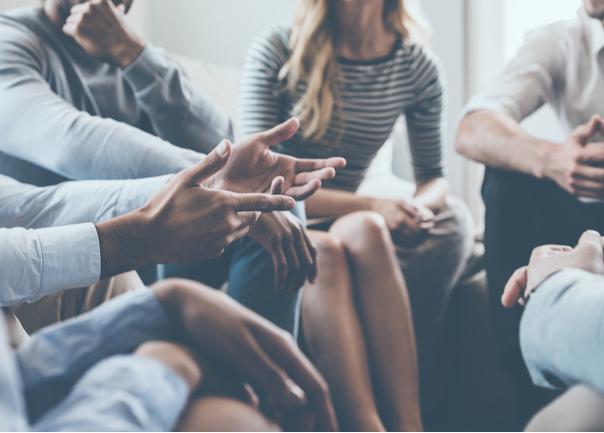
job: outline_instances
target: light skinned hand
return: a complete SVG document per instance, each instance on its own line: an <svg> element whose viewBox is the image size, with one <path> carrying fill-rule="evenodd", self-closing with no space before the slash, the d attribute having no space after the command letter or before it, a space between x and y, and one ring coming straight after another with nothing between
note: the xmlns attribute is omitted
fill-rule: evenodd
<svg viewBox="0 0 604 433"><path fill-rule="evenodd" d="M100 60L114 64L123 69L130 65L142 51L145 45L144 41L133 31L127 22L125 15L125 9L123 5L115 6L111 0L90 0L73 6L63 26L63 32L74 39L83 50L91 56Z"/></svg>
<svg viewBox="0 0 604 433"><path fill-rule="evenodd" d="M272 184L277 177L283 177L282 189L284 194L292 197L297 200L303 200L307 198L319 189L322 181L331 179L335 176L337 168L343 168L346 164L345 159L337 157L325 159L300 159L273 151L270 149L292 138L298 130L300 125L298 119L291 118L271 129L251 136L233 145L233 154L225 169L212 178L208 185L213 188L239 192L269 192L274 185Z"/></svg>
<svg viewBox="0 0 604 433"><path fill-rule="evenodd" d="M532 252L528 266L522 267L515 271L505 286L501 301L504 307L511 308L517 303L523 303L530 293L551 275L565 268L572 268L581 269L594 274L604 275L604 259L602 238L598 232L591 230L583 234L575 248L562 245L547 245L536 248Z"/></svg>

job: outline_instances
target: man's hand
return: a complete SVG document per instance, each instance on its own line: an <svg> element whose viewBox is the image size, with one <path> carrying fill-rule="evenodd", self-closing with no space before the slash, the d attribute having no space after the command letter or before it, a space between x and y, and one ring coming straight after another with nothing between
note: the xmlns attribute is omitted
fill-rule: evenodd
<svg viewBox="0 0 604 433"><path fill-rule="evenodd" d="M166 263L185 263L220 256L226 246L247 234L251 225L255 223L261 212L291 210L296 202L290 197L282 195L258 194L245 194L214 190L201 186L205 181L220 171L228 162L232 151L230 143L223 143L199 164L179 173L141 209L97 225L101 247L102 275L108 276L149 264ZM284 180L277 178L275 183L280 184Z"/></svg>
<svg viewBox="0 0 604 433"><path fill-rule="evenodd" d="M293 137L299 128L299 122L296 118L292 118L268 131L256 134L233 146L233 155L227 167L211 180L210 184L213 188L239 192L266 192L270 190L273 180L278 177L284 177L283 190L285 194L299 200L306 199L320 188L321 181L330 179L335 176L335 169L344 167L346 162L343 158L313 159L299 159L271 151L270 147L275 146Z"/></svg>
<svg viewBox="0 0 604 433"><path fill-rule="evenodd" d="M424 206L417 203L410 202L400 199L391 199L377 198L373 203L372 210L383 216L392 234L393 238L405 245L412 245L416 244L434 227L435 221L435 215L431 210Z"/></svg>
<svg viewBox="0 0 604 433"><path fill-rule="evenodd" d="M286 290L296 290L303 285L307 279L313 282L317 274L316 261L316 251L309 239L302 223L290 213L269 213L263 214L249 232L250 237L270 253L273 261L275 280L275 288Z"/></svg>
<svg viewBox="0 0 604 433"><path fill-rule="evenodd" d="M164 280L154 285L152 289L173 323L178 324L174 332L204 358L208 358L229 369L233 378L239 378L241 382L250 384L261 398L277 411L277 421L285 423L288 419L300 420L300 425L284 425L288 428L305 431L335 431L337 427L335 414L326 382L299 349L290 335L231 299L223 293L186 280Z"/></svg>
<svg viewBox="0 0 604 433"><path fill-rule="evenodd" d="M131 29L126 21L124 5L115 6L111 0L90 0L72 7L71 11L63 27L63 32L73 38L82 48L88 54L93 57L116 65L123 69L132 63L144 49L144 41Z"/></svg>
<svg viewBox="0 0 604 433"><path fill-rule="evenodd" d="M604 199L604 142L589 143L596 134L604 134L604 119L596 115L587 123L576 128L575 130L564 144L553 148L546 157L545 170L545 175L556 182L561 188L574 195L580 197L599 199Z"/></svg>
<svg viewBox="0 0 604 433"><path fill-rule="evenodd" d="M506 307L511 308L518 302L523 303L530 293L551 275L565 268L574 268L581 269L594 274L604 275L604 259L602 238L598 232L590 230L584 233L575 248L559 245L547 245L536 248L532 252L528 266L522 267L515 272L505 286L501 302Z"/></svg>

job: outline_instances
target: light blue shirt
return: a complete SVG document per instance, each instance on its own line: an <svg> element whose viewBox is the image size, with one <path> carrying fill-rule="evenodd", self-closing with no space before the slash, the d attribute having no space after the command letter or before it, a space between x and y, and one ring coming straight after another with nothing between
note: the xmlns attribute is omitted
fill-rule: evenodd
<svg viewBox="0 0 604 433"><path fill-rule="evenodd" d="M122 181L87 181L69 182L47 187L37 187L17 182L5 176L0 176L0 228L0 264L0 307L34 301L44 296L63 290L86 286L97 282L100 277L101 267L100 247L97 231L93 224L121 215L141 206L169 180L170 176Z"/></svg>
<svg viewBox="0 0 604 433"><path fill-rule="evenodd" d="M145 341L168 339L171 330L163 309L150 291L137 291L119 297L82 316L47 328L37 333L15 353L8 346L4 323L0 320L0 431L61 431L169 431L174 428L188 399L188 388L184 380L173 371L156 360L130 354Z"/></svg>
<svg viewBox="0 0 604 433"><path fill-rule="evenodd" d="M567 269L553 275L540 285L530 297L522 317L520 328L520 340L522 353L530 374L535 384L550 388L564 388L579 384L589 385L604 395L604 277L573 269Z"/></svg>

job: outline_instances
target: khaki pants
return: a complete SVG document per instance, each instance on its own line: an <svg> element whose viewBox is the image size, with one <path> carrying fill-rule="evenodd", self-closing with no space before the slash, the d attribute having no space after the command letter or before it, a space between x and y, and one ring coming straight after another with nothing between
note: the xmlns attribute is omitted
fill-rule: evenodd
<svg viewBox="0 0 604 433"><path fill-rule="evenodd" d="M136 272L129 272L110 278L101 280L97 283L87 287L69 290L45 297L35 303L23 304L5 310L11 344L16 348L31 334L44 327L72 318L89 311L108 300L116 297L127 292L144 288L144 284Z"/></svg>
<svg viewBox="0 0 604 433"><path fill-rule="evenodd" d="M536 414L526 427L526 431L604 431L604 397L599 393L587 386L583 385L576 385Z"/></svg>

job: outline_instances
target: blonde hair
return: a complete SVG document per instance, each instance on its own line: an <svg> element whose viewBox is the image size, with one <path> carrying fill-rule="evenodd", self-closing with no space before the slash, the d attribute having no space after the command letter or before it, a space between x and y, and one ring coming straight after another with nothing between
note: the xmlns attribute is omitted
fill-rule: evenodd
<svg viewBox="0 0 604 433"><path fill-rule="evenodd" d="M337 104L337 89L338 67L334 44L335 23L333 19L334 0L299 0L296 9L290 39L290 57L280 71L279 78L284 81L289 92L295 94L300 82L305 82L306 90L294 107L294 114L302 121L302 137L318 140L324 135L330 123ZM429 27L423 18L416 0L384 0L384 21L387 29L396 33L406 42L426 44L429 36Z"/></svg>

